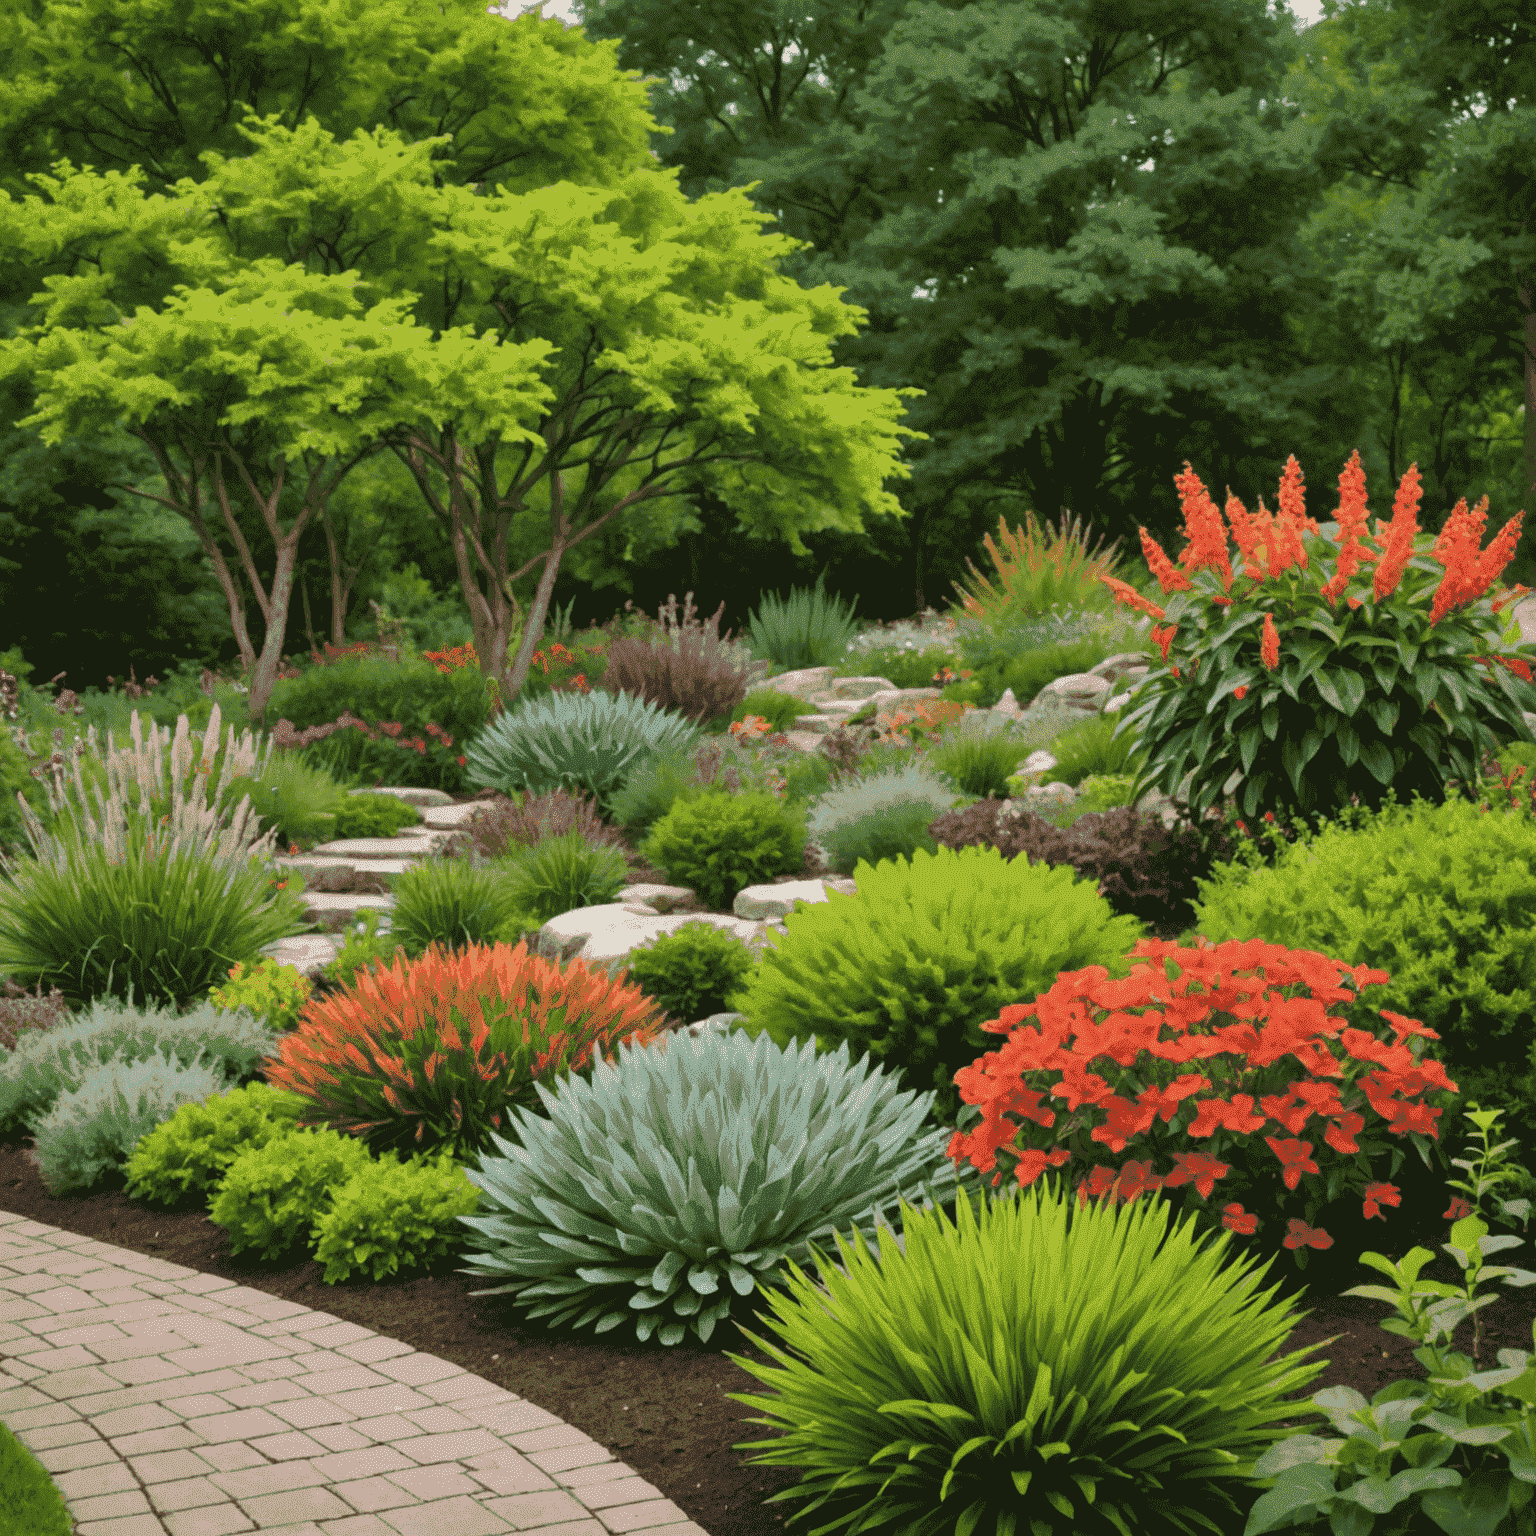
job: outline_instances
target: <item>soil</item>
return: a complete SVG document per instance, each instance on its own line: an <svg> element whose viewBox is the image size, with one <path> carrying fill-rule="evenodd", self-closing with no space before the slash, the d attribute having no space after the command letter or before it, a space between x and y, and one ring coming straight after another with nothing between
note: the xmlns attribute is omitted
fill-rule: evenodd
<svg viewBox="0 0 1536 1536"><path fill-rule="evenodd" d="M47 1192L25 1145L0 1145L0 1207L35 1220L246 1285L355 1323L450 1361L552 1412L606 1447L674 1502L710 1536L779 1536L800 1500L769 1506L763 1501L799 1481L794 1467L753 1467L734 1443L769 1437L753 1409L726 1396L767 1390L756 1378L726 1357L726 1350L762 1364L774 1364L730 1327L720 1327L707 1346L691 1338L671 1347L519 1321L505 1297L471 1297L485 1282L454 1272L451 1260L416 1278L324 1285L315 1261L263 1264L230 1258L225 1235L200 1209L162 1210L129 1200L119 1189L57 1199ZM1349 1385L1369 1397L1393 1379L1428 1375L1412 1356L1413 1343L1376 1326L1389 1310L1380 1302L1330 1295L1311 1300L1285 1348L1325 1345L1316 1355L1330 1363L1300 1398L1331 1385ZM1536 1297L1516 1289L1483 1312L1482 1362L1491 1362L1501 1348L1530 1349ZM753 1312L772 1317L759 1297L744 1303L740 1322L763 1338L777 1337ZM1449 1259L1425 1271L1429 1278L1457 1278ZM1457 1347L1471 1353L1471 1320L1457 1335ZM1444 1241L1443 1225L1425 1240Z"/></svg>

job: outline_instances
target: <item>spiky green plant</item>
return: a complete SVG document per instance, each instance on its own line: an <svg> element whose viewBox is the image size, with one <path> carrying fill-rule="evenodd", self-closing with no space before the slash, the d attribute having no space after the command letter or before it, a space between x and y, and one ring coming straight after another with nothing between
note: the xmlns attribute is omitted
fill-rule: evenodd
<svg viewBox="0 0 1536 1536"><path fill-rule="evenodd" d="M835 666L844 661L858 629L853 617L857 599L845 611L839 599L828 599L824 593L825 574L823 570L813 591L795 588L786 602L774 593L761 593L758 611L749 618L748 631L753 654L770 659L778 672L813 666Z"/></svg>

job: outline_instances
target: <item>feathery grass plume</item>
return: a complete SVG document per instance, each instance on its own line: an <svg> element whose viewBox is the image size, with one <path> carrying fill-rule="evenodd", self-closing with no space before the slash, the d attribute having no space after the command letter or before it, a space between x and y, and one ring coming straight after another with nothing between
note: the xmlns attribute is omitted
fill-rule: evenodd
<svg viewBox="0 0 1536 1536"><path fill-rule="evenodd" d="M109 732L104 747L92 726L70 761L43 781L53 821L47 829L26 801L20 801L27 837L39 861L60 870L86 848L100 848L110 863L122 862L130 840L177 852L210 855L221 868L245 870L253 857L269 854L276 834L262 834L248 797L231 809L219 809L223 790L238 777L255 777L270 755L270 743L259 747L251 730L237 736L233 725L222 742L220 710L215 703L200 741L194 740L186 714L179 716L174 732L151 721L146 739L143 714L133 712L129 744L120 747Z"/></svg>

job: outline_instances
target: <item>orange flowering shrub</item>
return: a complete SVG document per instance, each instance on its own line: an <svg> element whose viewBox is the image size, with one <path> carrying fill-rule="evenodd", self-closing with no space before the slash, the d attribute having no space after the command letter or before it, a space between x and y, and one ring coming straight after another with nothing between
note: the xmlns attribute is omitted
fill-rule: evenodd
<svg viewBox="0 0 1536 1536"><path fill-rule="evenodd" d="M1281 1242L1304 1265L1308 1249L1329 1249L1334 1236L1317 1222L1327 1206L1358 1227L1345 1202L1357 1200L1364 1221L1401 1201L1394 1177L1410 1140L1424 1157L1442 1110L1423 1101L1425 1089L1457 1090L1438 1061L1423 1055L1423 1041L1440 1038L1415 1020L1383 1010L1391 1037L1353 1027L1327 1010L1356 1002L1360 988L1389 981L1386 973L1257 940L1191 948L1145 938L1130 952L1137 962L1125 979L1112 979L1102 965L1065 973L1033 1003L1009 1006L980 1029L1009 1036L1006 1044L954 1075L961 1101L982 1108L981 1123L953 1134L947 1155L1027 1186L1049 1168L1063 1170L1083 1198L1128 1199L1145 1192L1180 1190L1203 1224L1247 1237L1262 1226L1287 1227Z"/></svg>
<svg viewBox="0 0 1536 1536"><path fill-rule="evenodd" d="M1269 811L1329 814L1353 802L1376 808L1387 798L1442 800L1448 778L1474 785L1482 754L1510 739L1533 740L1522 715L1536 706L1529 664L1536 647L1522 644L1508 604L1527 589L1494 590L1516 547L1524 513L1518 513L1481 549L1488 498L1471 511L1460 500L1437 537L1418 530L1419 476L1415 465L1401 478L1390 522L1369 523L1365 474L1356 451L1339 477L1339 503L1328 531L1307 513L1301 467L1290 457L1279 484L1277 512L1248 510L1229 490L1220 511L1189 464L1175 480L1183 502L1185 546L1177 562L1142 528L1142 547L1166 601L1162 605L1112 577L1102 577L1118 602L1151 616L1163 664L1151 671L1119 728L1139 732L1146 762L1134 793L1153 788L1177 797L1188 773L1187 801L1197 820L1219 803L1235 774L1237 810L1245 817Z"/></svg>
<svg viewBox="0 0 1536 1536"><path fill-rule="evenodd" d="M596 1051L615 1061L620 1041L650 1042L662 1033L662 1012L639 988L575 960L562 967L532 954L521 944L474 945L452 954L435 945L415 962L398 953L391 968L360 971L347 991L310 1002L267 1073L269 1083L307 1098L314 1107L301 1121L359 1135L377 1152L451 1151L455 1158L489 1149L489 1134L506 1126L510 1106L541 1107L534 1085L590 1068Z"/></svg>

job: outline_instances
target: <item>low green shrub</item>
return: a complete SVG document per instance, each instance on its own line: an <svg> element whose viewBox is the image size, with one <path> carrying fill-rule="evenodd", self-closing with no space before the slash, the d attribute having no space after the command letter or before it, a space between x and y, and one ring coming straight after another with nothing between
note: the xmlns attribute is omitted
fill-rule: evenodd
<svg viewBox="0 0 1536 1536"><path fill-rule="evenodd" d="M630 881L628 860L618 847L589 843L580 831L573 830L560 837L547 838L530 849L521 850L503 861L510 900L525 915L525 928L535 928L564 913L581 907L611 903Z"/></svg>
<svg viewBox="0 0 1536 1536"><path fill-rule="evenodd" d="M935 1112L952 1126L960 1106L953 1074L995 1043L979 1026L1011 1003L1030 1001L1053 984L1059 972L1104 964L1115 977L1128 974L1127 955L1143 932L1137 921L1115 915L1107 902L1071 871L1006 861L993 849L969 848L857 866L857 895L833 894L786 916L784 934L773 934L735 1003L752 1035L766 1033L780 1044L814 1037L823 1048L847 1039L858 1052L903 1065L915 1087L936 1090Z"/></svg>
<svg viewBox="0 0 1536 1536"><path fill-rule="evenodd" d="M330 1130L300 1130L244 1152L230 1163L210 1211L210 1220L227 1231L232 1255L253 1250L258 1258L269 1261L285 1257L329 1209L333 1194L357 1175L376 1171L374 1161L365 1143Z"/></svg>
<svg viewBox="0 0 1536 1536"><path fill-rule="evenodd" d="M641 849L644 857L679 884L691 887L702 904L709 909L728 909L742 887L803 869L806 827L802 812L769 794L758 792L733 795L717 792L678 802L655 826Z"/></svg>
<svg viewBox="0 0 1536 1536"><path fill-rule="evenodd" d="M837 676L870 676L883 678L894 687L903 689L935 686L934 679L945 667L953 669L957 662L956 652L944 643L918 648L915 644L905 645L886 644L861 646L837 664Z"/></svg>
<svg viewBox="0 0 1536 1536"><path fill-rule="evenodd" d="M626 961L628 979L680 1024L689 1024L727 1009L729 999L756 963L748 946L732 933L703 920L686 922L670 934L663 934L631 951Z"/></svg>
<svg viewBox="0 0 1536 1536"><path fill-rule="evenodd" d="M473 865L462 860L426 859L394 878L392 890L391 935L411 956L420 956L433 943L459 948L469 944L491 944L504 940L512 942L531 925L538 926L516 899L506 869L493 865Z"/></svg>
<svg viewBox="0 0 1536 1536"><path fill-rule="evenodd" d="M1143 759L1137 748L1137 732L1128 732L1116 735L1122 711L1091 716L1064 732L1052 743L1049 749L1058 762L1041 776L1040 783L1059 782L1076 788L1088 776L1130 774L1134 779Z"/></svg>
<svg viewBox="0 0 1536 1536"><path fill-rule="evenodd" d="M850 875L861 861L871 864L908 858L919 851L932 852L938 847L926 829L931 821L957 803L957 786L911 758L903 768L874 773L828 791L815 804L808 819L809 838L825 851L827 865L839 874Z"/></svg>
<svg viewBox="0 0 1536 1536"><path fill-rule="evenodd" d="M956 1167L945 1156L946 1137L923 1126L930 1097L900 1090L900 1075L840 1050L818 1058L810 1045L782 1050L769 1041L710 1032L671 1035L662 1049L623 1043L615 1062L598 1061L590 1080L567 1078L553 1092L538 1084L545 1114L517 1108L508 1131L467 1175L482 1192L482 1214L461 1218L472 1233L465 1272L505 1283L477 1295L511 1295L529 1317L604 1332L634 1321L637 1338L674 1346L690 1333L705 1343L739 1297L780 1281L782 1265L807 1256L809 1242L838 1230L873 1227L880 1211L901 1196L948 1195L957 1187ZM625 1150L622 1162L603 1153L615 1146Z"/></svg>
<svg viewBox="0 0 1536 1536"><path fill-rule="evenodd" d="M646 756L695 746L699 739L698 729L680 716L667 713L631 694L596 691L584 694L560 693L526 702L521 699L468 742L465 749L466 771L471 785L539 796L557 789L581 790L595 797L600 809L606 811L615 793Z"/></svg>
<svg viewBox="0 0 1536 1536"><path fill-rule="evenodd" d="M54 1196L88 1190L122 1171L140 1140L185 1104L200 1103L228 1086L219 1063L198 1057L183 1063L171 1049L165 1047L143 1059L110 1059L84 1072L78 1086L61 1092L48 1110L33 1122L34 1147L41 1178Z"/></svg>
<svg viewBox="0 0 1536 1536"><path fill-rule="evenodd" d="M1080 782L1079 788L1084 792L1077 804L1081 812L1101 812L1132 805L1135 782L1135 775L1123 774L1095 773Z"/></svg>
<svg viewBox="0 0 1536 1536"><path fill-rule="evenodd" d="M212 1095L202 1102L187 1102L147 1133L134 1147L125 1167L129 1197L173 1206L193 1193L211 1196L231 1164L239 1157L293 1132L306 1101L258 1081Z"/></svg>
<svg viewBox="0 0 1536 1536"><path fill-rule="evenodd" d="M339 836L338 820L349 797L346 791L330 774L303 761L298 755L273 753L254 773L233 779L220 797L222 804L232 809L243 798L249 798L263 831L274 831L279 846L310 845Z"/></svg>
<svg viewBox="0 0 1536 1536"><path fill-rule="evenodd" d="M1018 737L997 716L977 712L956 723L925 756L930 770L952 779L964 794L981 798L1000 798L1006 795L1008 781L1031 750L1022 746Z"/></svg>
<svg viewBox="0 0 1536 1536"><path fill-rule="evenodd" d="M334 835L338 839L391 837L408 827L418 826L422 820L421 811L396 795L354 791L346 795L337 814Z"/></svg>
<svg viewBox="0 0 1536 1536"><path fill-rule="evenodd" d="M184 1016L165 1009L135 1010L98 1002L70 1021L43 1032L26 1034L0 1063L0 1134L11 1135L30 1127L64 1093L78 1088L87 1074L115 1058L130 1064L168 1051L186 1066L200 1057L217 1063L220 1071L231 1081L247 1081L276 1048L281 1035L245 1011L223 1012L206 1003Z"/></svg>
<svg viewBox="0 0 1536 1536"><path fill-rule="evenodd" d="M282 964L267 955L250 969L241 963L232 968L227 981L211 989L209 999L216 1009L228 1012L243 1008L275 1030L287 1030L295 1026L313 990L310 981L294 965Z"/></svg>
<svg viewBox="0 0 1536 1536"><path fill-rule="evenodd" d="M316 1257L323 1265L322 1281L334 1285L360 1272L376 1283L402 1271L421 1268L447 1255L464 1238L460 1219L478 1210L479 1193L460 1167L447 1157L398 1163L392 1156L354 1175L331 1193L328 1207L315 1219L311 1231Z"/></svg>
<svg viewBox="0 0 1536 1536"><path fill-rule="evenodd" d="M775 1365L729 1355L771 1391L728 1396L772 1417L756 1419L775 1436L737 1445L753 1464L793 1464L802 1480L768 1502L808 1498L822 1528L916 1531L1012 1531L1026 1508L1034 1536L1239 1530L1254 1493L1247 1479L1256 1458L1287 1433L1278 1423L1298 1411L1290 1397L1323 1369L1302 1350L1281 1353L1298 1319L1294 1306L1260 1290L1267 1269L1229 1255L1227 1236L1211 1244L1155 1201L1084 1204L1055 1182L983 1204L958 1203L953 1225L944 1211L901 1210L904 1249L881 1234L878 1259L863 1237L837 1240L838 1264L817 1249L815 1279L793 1266L784 1293L767 1292L773 1338L741 1331Z"/></svg>

